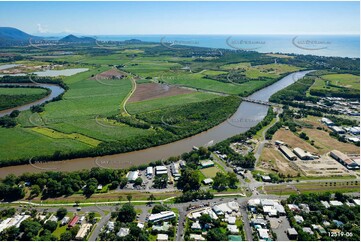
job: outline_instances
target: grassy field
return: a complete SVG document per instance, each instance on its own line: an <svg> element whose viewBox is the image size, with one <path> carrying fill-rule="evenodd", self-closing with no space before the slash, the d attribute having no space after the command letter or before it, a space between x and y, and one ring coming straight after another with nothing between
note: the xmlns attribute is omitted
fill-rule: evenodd
<svg viewBox="0 0 361 242"><path fill-rule="evenodd" d="M4 88L0 87L0 95L30 95L45 94L46 92L46 90L41 88Z"/></svg>
<svg viewBox="0 0 361 242"><path fill-rule="evenodd" d="M143 112L156 110L165 108L173 106L184 105L184 104L198 102L208 100L219 97L218 95L211 94L207 93L196 92L192 93L173 96L158 98L150 100L141 101L127 104L127 110L132 114L142 113Z"/></svg>
<svg viewBox="0 0 361 242"><path fill-rule="evenodd" d="M200 170L202 174L205 174L203 175L207 178L213 178L215 177L217 172L221 172L221 168L220 170L219 168L215 166L213 167L205 168Z"/></svg>
<svg viewBox="0 0 361 242"><path fill-rule="evenodd" d="M308 193L337 192L343 192L341 193L350 192L359 192L360 190L359 183L353 182L349 182L343 181L327 182L323 182L316 182L305 184L297 184L293 186L282 185L268 186L264 186L264 190L269 194L283 195L294 194L299 193L294 189L297 189L301 193Z"/></svg>
<svg viewBox="0 0 361 242"><path fill-rule="evenodd" d="M358 76L350 74L328 74L330 75L326 75L322 76L323 79L337 86L340 86L353 89L360 90L360 76Z"/></svg>
<svg viewBox="0 0 361 242"><path fill-rule="evenodd" d="M48 94L48 90L41 88L10 88L0 87L0 110L2 110L19 106L38 100L44 97Z"/></svg>
<svg viewBox="0 0 361 242"><path fill-rule="evenodd" d="M56 139L70 139L77 140L81 142L89 145L94 147L100 144L100 141L85 136L80 134L75 133L69 134L62 133L48 128L40 127L35 127L31 129L36 132L51 138Z"/></svg>

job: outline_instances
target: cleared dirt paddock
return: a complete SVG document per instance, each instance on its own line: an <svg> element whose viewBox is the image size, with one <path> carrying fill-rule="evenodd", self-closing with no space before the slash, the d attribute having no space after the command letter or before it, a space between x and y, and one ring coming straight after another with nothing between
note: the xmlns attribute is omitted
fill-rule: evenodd
<svg viewBox="0 0 361 242"><path fill-rule="evenodd" d="M168 85L155 83L145 83L143 84L139 84L136 89L133 95L130 97L129 102L135 102L153 99L162 97L173 96L183 94L191 93L194 91L186 89Z"/></svg>

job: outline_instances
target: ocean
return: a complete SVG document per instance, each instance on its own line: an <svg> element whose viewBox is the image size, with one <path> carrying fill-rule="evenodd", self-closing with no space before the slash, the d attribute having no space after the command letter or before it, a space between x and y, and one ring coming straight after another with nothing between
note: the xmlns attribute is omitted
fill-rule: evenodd
<svg viewBox="0 0 361 242"><path fill-rule="evenodd" d="M171 48L181 48L181 45L187 46L191 46L232 49L256 51L263 53L283 53L306 54L321 56L330 56L360 58L360 37L357 35L315 35L254 35L199 35L101 35L95 37L99 41L120 41L132 39L138 39L143 41L160 43Z"/></svg>

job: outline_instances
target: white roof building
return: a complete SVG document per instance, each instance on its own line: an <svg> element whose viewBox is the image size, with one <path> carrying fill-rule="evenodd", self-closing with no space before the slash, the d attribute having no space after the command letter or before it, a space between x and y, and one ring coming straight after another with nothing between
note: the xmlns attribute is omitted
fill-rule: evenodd
<svg viewBox="0 0 361 242"><path fill-rule="evenodd" d="M160 175L167 174L168 172L167 167L165 166L156 166L155 171L156 169L156 175Z"/></svg>
<svg viewBox="0 0 361 242"><path fill-rule="evenodd" d="M320 201L322 205L326 208L329 208L330 206L330 204L326 201Z"/></svg>
<svg viewBox="0 0 361 242"><path fill-rule="evenodd" d="M209 178L207 178L203 180L203 183L206 185L212 184L213 183L213 179Z"/></svg>
<svg viewBox="0 0 361 242"><path fill-rule="evenodd" d="M198 220L194 222L193 223L191 227L192 229L196 230L200 230L201 228L201 226Z"/></svg>
<svg viewBox="0 0 361 242"><path fill-rule="evenodd" d="M157 241L168 241L168 235L166 234L158 234L157 237Z"/></svg>
<svg viewBox="0 0 361 242"><path fill-rule="evenodd" d="M238 234L239 232L239 230L237 226L235 225L227 225L227 229L231 232L230 233L234 234Z"/></svg>
<svg viewBox="0 0 361 242"><path fill-rule="evenodd" d="M147 166L146 172L147 177L148 176L152 176L153 174L153 167L149 166L148 168Z"/></svg>
<svg viewBox="0 0 361 242"><path fill-rule="evenodd" d="M81 226L75 238L78 240L80 240L84 239L85 235L86 236L92 225L93 224L87 223L86 223L82 225Z"/></svg>
<svg viewBox="0 0 361 242"><path fill-rule="evenodd" d="M230 216L228 217L227 218L227 223L233 225L236 223L236 217Z"/></svg>
<svg viewBox="0 0 361 242"><path fill-rule="evenodd" d="M261 228L257 229L259 236L259 238L265 240L269 240L270 237L269 236L268 229L259 229Z"/></svg>
<svg viewBox="0 0 361 242"><path fill-rule="evenodd" d="M190 239L197 241L205 241L205 239L202 235L196 234L190 234Z"/></svg>
<svg viewBox="0 0 361 242"><path fill-rule="evenodd" d="M130 181L134 181L138 178L139 174L139 171L132 171L128 172L127 176L126 176L129 182Z"/></svg>
<svg viewBox="0 0 361 242"><path fill-rule="evenodd" d="M149 221L151 222L155 222L167 220L171 219L176 217L174 212L172 211L163 211L163 212L155 214L151 214L149 217Z"/></svg>
<svg viewBox="0 0 361 242"><path fill-rule="evenodd" d="M124 237L128 235L129 233L129 228L120 228L118 233L117 234L118 237Z"/></svg>
<svg viewBox="0 0 361 242"><path fill-rule="evenodd" d="M296 222L299 223L305 222L304 221L303 217L299 215L295 215L294 217Z"/></svg>
<svg viewBox="0 0 361 242"><path fill-rule="evenodd" d="M331 206L341 206L344 204L342 202L335 200L333 201L331 201L329 202Z"/></svg>

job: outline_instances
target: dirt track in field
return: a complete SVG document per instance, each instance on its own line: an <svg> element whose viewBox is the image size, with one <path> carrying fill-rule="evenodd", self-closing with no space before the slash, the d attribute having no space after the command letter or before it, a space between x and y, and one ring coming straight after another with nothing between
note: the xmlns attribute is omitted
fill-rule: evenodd
<svg viewBox="0 0 361 242"><path fill-rule="evenodd" d="M145 83L143 84L139 84L136 89L134 93L129 100L129 103L153 99L162 97L173 96L183 94L191 93L194 91L186 89L168 85L155 83Z"/></svg>

